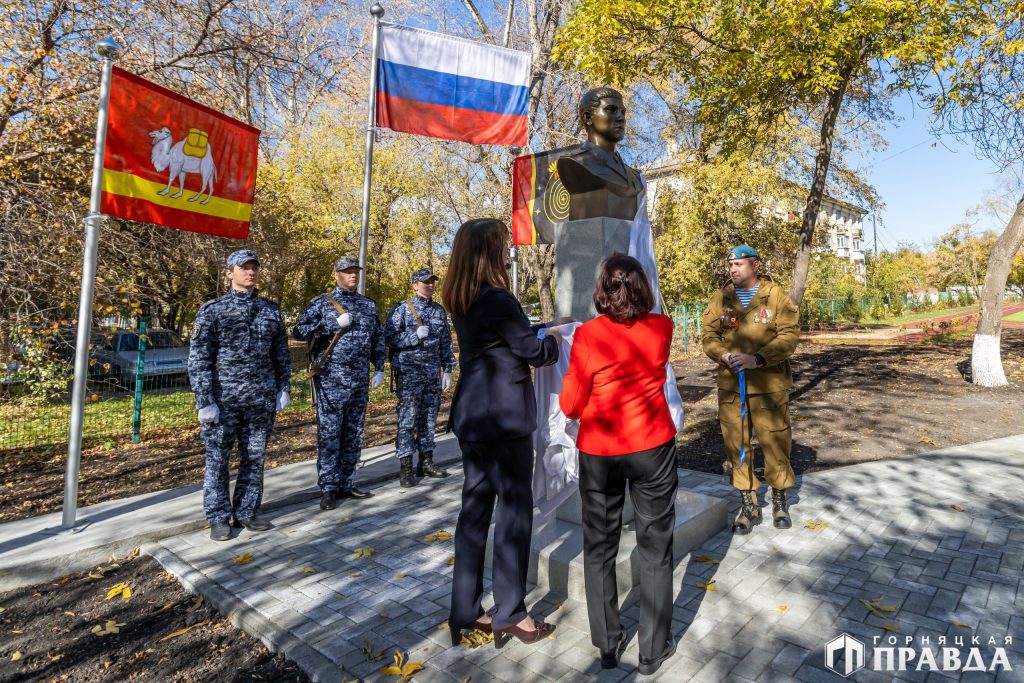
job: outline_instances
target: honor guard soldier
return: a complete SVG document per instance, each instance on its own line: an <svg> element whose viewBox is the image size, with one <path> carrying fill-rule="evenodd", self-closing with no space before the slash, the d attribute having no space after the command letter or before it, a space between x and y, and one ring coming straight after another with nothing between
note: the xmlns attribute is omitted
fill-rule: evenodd
<svg viewBox="0 0 1024 683"><path fill-rule="evenodd" d="M790 460L792 436L788 405L792 376L789 360L799 341L798 310L784 290L758 271L760 263L757 251L744 243L730 251L727 258L730 282L714 294L704 316L702 338L704 352L718 364L719 418L734 487L740 491L741 509L733 525L733 533L746 534L763 519L756 494L760 484L753 471L753 456L749 445L752 432L756 432L765 460L764 475L772 489L773 522L777 529L791 528L785 491L796 483ZM741 410L741 384L744 380L747 400L745 415ZM740 463L741 447L745 454L745 464Z"/></svg>
<svg viewBox="0 0 1024 683"><path fill-rule="evenodd" d="M335 509L338 497L367 498L374 494L353 485L354 472L360 456L364 417L368 399L368 389L378 388L384 381L385 345L375 301L356 292L361 269L357 258L343 257L336 262L334 274L337 286L332 292L314 298L299 317L293 331L293 337L310 343L310 366L317 417L318 439L318 484L322 494L320 506L323 510ZM371 362L376 370L371 379L369 369Z"/></svg>
<svg viewBox="0 0 1024 683"><path fill-rule="evenodd" d="M228 540L231 534L229 521L233 515L236 524L252 531L271 529L269 522L257 516L262 498L264 454L277 411L290 404L289 389L291 366L285 327L277 304L257 295L256 286L260 264L254 251L238 250L227 258L227 276L231 286L227 295L205 303L199 310L193 325L188 368L206 450L203 504L213 540ZM229 498L228 470L230 453L237 442L239 462L233 497Z"/></svg>
<svg viewBox="0 0 1024 683"><path fill-rule="evenodd" d="M447 473L433 462L434 434L442 393L450 387L455 361L447 315L442 307L432 299L438 277L425 267L412 274L413 297L395 305L388 314L385 324L385 339L391 351L391 363L397 379L398 417L396 452L400 466L400 486L412 487L416 484L411 457L418 452L419 460L415 475L421 477L447 477Z"/></svg>

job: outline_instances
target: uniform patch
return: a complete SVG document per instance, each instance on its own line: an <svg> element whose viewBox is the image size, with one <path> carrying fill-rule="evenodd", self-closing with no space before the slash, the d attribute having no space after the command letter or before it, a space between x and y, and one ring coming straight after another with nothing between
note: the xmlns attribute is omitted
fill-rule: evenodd
<svg viewBox="0 0 1024 683"><path fill-rule="evenodd" d="M737 312L731 308L724 309L721 317L721 321L723 329L730 329L735 330L739 328L739 320Z"/></svg>

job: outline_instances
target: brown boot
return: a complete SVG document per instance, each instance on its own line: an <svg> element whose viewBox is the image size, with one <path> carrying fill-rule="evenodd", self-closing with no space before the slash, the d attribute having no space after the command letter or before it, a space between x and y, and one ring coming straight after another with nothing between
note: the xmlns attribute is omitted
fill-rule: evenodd
<svg viewBox="0 0 1024 683"><path fill-rule="evenodd" d="M757 501L756 492L752 491L741 491L741 509L732 527L732 532L735 534L744 535L749 534L753 527L761 523L762 519L760 508Z"/></svg>
<svg viewBox="0 0 1024 683"><path fill-rule="evenodd" d="M772 489L773 523L776 529L791 529L792 523L788 511L788 505L785 489Z"/></svg>

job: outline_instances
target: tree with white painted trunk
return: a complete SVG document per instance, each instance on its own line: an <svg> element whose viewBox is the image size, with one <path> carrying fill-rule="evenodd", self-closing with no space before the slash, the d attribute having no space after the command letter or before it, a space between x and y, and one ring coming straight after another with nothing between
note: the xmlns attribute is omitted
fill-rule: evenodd
<svg viewBox="0 0 1024 683"><path fill-rule="evenodd" d="M1019 3L993 3L987 10L986 23L977 25L977 33L954 57L955 70L940 76L943 85L928 98L936 115L936 130L974 143L977 155L994 161L1002 170L1011 172L1019 181L1024 174L1024 62L1024 17ZM971 357L971 381L986 388L1007 385L1000 352L1001 323L1007 279L1015 257L1024 243L1024 195L1019 200L1006 228L991 251L980 299L980 311Z"/></svg>

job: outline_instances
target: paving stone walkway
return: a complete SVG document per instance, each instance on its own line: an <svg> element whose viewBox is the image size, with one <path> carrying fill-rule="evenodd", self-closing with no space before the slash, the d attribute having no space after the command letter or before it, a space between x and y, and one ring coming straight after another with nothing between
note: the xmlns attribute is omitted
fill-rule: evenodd
<svg viewBox="0 0 1024 683"><path fill-rule="evenodd" d="M1024 681L1024 435L909 457L866 463L803 476L793 497L794 529L780 532L767 523L745 538L721 532L676 563L674 621L679 651L653 678L666 681L844 681L824 667L824 643L844 632L868 644L868 667L844 680L953 680ZM453 548L451 540L426 540L437 531L454 532L462 480L459 474L404 490L392 482L377 488L374 499L348 502L325 514L312 501L273 514L274 530L260 534L245 532L228 543L209 542L206 531L188 533L146 547L164 566L273 648L285 651L317 681L398 680L379 672L396 651L426 665L414 681L616 681L637 679L636 590L626 598L623 616L631 640L618 670L601 671L590 643L585 605L536 588L528 600L534 611L558 626L553 638L541 644L450 648L449 633L441 626L447 618ZM930 636L933 648L939 636L1014 637L1006 652L1014 670L982 673L871 672L873 638ZM683 470L680 486L737 502L721 477ZM884 617L875 616L863 601L875 601ZM366 649L384 659L369 662ZM981 647L988 662L992 649Z"/></svg>

